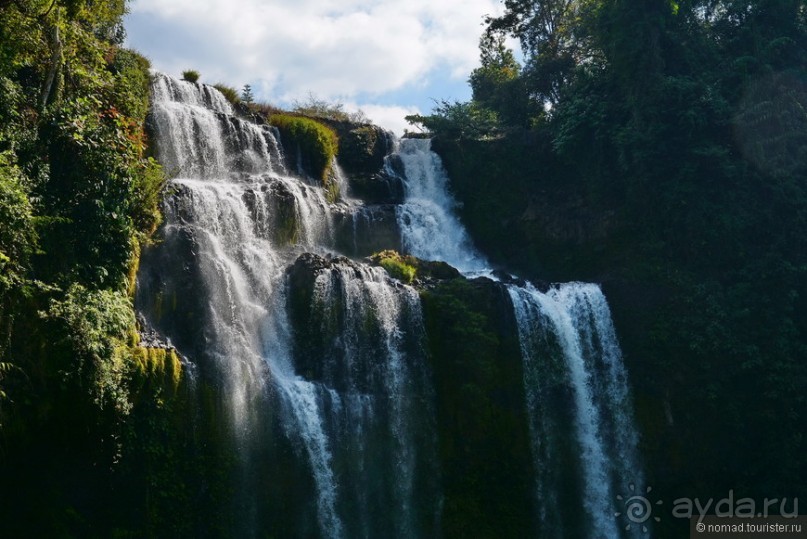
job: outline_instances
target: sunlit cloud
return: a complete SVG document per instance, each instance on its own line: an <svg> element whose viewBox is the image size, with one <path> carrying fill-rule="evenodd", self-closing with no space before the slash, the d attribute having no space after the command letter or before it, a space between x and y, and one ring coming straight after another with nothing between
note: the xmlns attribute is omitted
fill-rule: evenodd
<svg viewBox="0 0 807 539"><path fill-rule="evenodd" d="M441 90L446 87L458 88L478 63L478 42L484 15L497 13L500 8L497 0L341 0L299 0L292 2L277 0L134 0L127 22L129 44L148 55L156 68L174 74L190 68L201 71L204 81L212 83L221 81L239 87L249 82L255 90L258 98L283 105L312 92L326 99L356 103L372 117L372 111L385 121L403 123L391 115L418 111L429 98L442 98Z"/></svg>

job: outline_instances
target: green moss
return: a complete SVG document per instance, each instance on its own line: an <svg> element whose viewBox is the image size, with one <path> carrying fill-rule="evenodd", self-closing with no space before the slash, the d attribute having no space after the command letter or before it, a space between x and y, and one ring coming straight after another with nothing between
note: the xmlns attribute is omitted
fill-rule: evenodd
<svg viewBox="0 0 807 539"><path fill-rule="evenodd" d="M162 221L162 214L160 208L163 191L167 178L161 165L153 158L140 160L135 169L136 173L133 178L134 182L132 197L132 219L138 233L148 237L154 233Z"/></svg>
<svg viewBox="0 0 807 539"><path fill-rule="evenodd" d="M182 366L175 349L155 348L150 348L137 346L131 349L131 354L133 361L133 382L140 385L134 389L142 390L143 386L149 382L157 384L175 393L179 386L182 374Z"/></svg>
<svg viewBox="0 0 807 539"><path fill-rule="evenodd" d="M341 192L339 184L335 180L335 178L329 176L329 178L324 182L324 186L326 198L330 203L335 203L339 199Z"/></svg>
<svg viewBox="0 0 807 539"><path fill-rule="evenodd" d="M300 229L296 212L293 206L280 206L278 218L275 224L273 231L275 239L279 244L286 245L293 245L298 242L300 235Z"/></svg>
<svg viewBox="0 0 807 539"><path fill-rule="evenodd" d="M417 275L418 260L410 255L404 256L393 250L386 250L375 254L370 257L373 262L385 269L390 276L408 284L413 282Z"/></svg>
<svg viewBox="0 0 807 539"><path fill-rule="evenodd" d="M136 239L132 241L131 257L128 265L127 278L127 292L129 297L133 299L136 289L136 278L140 263L141 251L140 243Z"/></svg>
<svg viewBox="0 0 807 539"><path fill-rule="evenodd" d="M416 269L402 261L390 258L381 260L381 265L391 276L400 280L406 283L410 283L414 280L416 273Z"/></svg>
<svg viewBox="0 0 807 539"><path fill-rule="evenodd" d="M470 281L458 278L443 281L421 292L430 363L433 373L440 466L443 476L444 510L442 516L442 532L448 537L525 537L536 536L532 526L532 475L521 357L512 306L502 285L486 280Z"/></svg>
<svg viewBox="0 0 807 539"><path fill-rule="evenodd" d="M274 114L269 117L269 123L277 127L288 150L295 149L299 151L302 165L310 174L318 179L327 187L334 182L329 177L333 160L338 150L338 139L336 134L332 129L317 121L309 118L287 114Z"/></svg>

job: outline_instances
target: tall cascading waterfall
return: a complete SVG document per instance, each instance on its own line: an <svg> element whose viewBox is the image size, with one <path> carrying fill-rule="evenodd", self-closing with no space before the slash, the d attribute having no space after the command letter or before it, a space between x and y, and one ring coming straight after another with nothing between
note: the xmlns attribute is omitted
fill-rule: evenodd
<svg viewBox="0 0 807 539"><path fill-rule="evenodd" d="M445 172L427 140L402 140L387 161L386 178L402 176L406 193L402 204L395 186L374 206L357 200L329 203L321 185L297 171L294 147L284 148L276 129L239 119L223 96L213 88L153 74L151 124L159 160L171 176L160 242L143 252L136 302L147 322L183 354L224 399L218 404L240 461L234 526L237 536L374 537L439 537L442 498L433 381L427 360L425 323L417 290L388 277L385 271L339 255L364 256L383 249L399 248L422 259L447 261L468 276L498 279L458 219ZM641 532L637 525L626 532L614 513L626 510L616 498L643 489L627 378L605 298L595 284L569 283L543 290L508 279L498 285L512 305L521 351L535 482L535 500L542 536L627 536ZM336 183L347 186L335 162Z"/></svg>
<svg viewBox="0 0 807 539"><path fill-rule="evenodd" d="M330 537L433 537L437 526L439 489L430 383L423 342L424 329L416 290L389 278L384 271L334 255L334 216L345 209L328 202L320 184L288 173L277 130L238 119L229 104L216 89L154 73L152 85L153 101L150 121L160 162L173 178L170 183L160 241L144 253L138 280L136 304L148 323L196 365L221 391L236 447L242 452L245 504L236 527L239 536L263 536L267 533ZM278 484L290 485L289 492L275 493L276 515L264 517L257 501L269 480L254 477L259 464L250 455L266 451L264 442L280 447L271 457ZM286 503L299 503L298 515L286 515ZM272 529L271 517L284 522L283 527Z"/></svg>
<svg viewBox="0 0 807 539"><path fill-rule="evenodd" d="M543 537L562 537L569 534L612 538L641 535L650 522L621 524L614 516L626 510L617 497L643 491L644 481L638 451L638 436L633 425L632 406L626 373L605 297L597 285L581 283L560 284L542 293L529 283L523 284L506 284L515 312L524 364L524 381L536 482L535 499ZM455 214L457 203L448 190L448 180L439 158L431 149L429 140L405 139L400 142L399 154L404 164L406 198L397 213L404 248L416 257L449 262L470 277L482 275L495 278L488 262L474 248L467 233ZM569 423L574 424L574 440L564 434ZM570 498L582 501L576 509Z"/></svg>

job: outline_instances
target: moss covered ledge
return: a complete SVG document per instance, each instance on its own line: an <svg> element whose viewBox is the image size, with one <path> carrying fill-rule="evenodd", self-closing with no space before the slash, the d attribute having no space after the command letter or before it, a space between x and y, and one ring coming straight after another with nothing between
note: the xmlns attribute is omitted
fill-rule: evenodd
<svg viewBox="0 0 807 539"><path fill-rule="evenodd" d="M402 255L394 250L385 250L374 254L368 258L369 263L384 268L390 276L407 284L413 284L416 280L421 284L436 281L460 278L462 274L456 269L443 261L427 261L419 259L411 255Z"/></svg>
<svg viewBox="0 0 807 539"><path fill-rule="evenodd" d="M337 135L333 129L316 120L302 116L284 113L269 115L268 122L279 130L282 141L288 150L296 149L298 156L298 164L305 172L321 182L326 188L331 175L333 161L338 152L339 143Z"/></svg>

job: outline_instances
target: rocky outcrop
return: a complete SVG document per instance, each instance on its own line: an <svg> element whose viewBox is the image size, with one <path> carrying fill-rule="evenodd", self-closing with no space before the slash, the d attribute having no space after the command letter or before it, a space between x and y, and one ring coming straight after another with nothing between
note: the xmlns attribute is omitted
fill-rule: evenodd
<svg viewBox="0 0 807 539"><path fill-rule="evenodd" d="M370 174L382 168L385 156L392 150L391 135L376 125L335 124L339 140L339 153L341 165L349 174Z"/></svg>
<svg viewBox="0 0 807 539"><path fill-rule="evenodd" d="M378 172L367 174L353 174L348 176L350 191L351 196L370 203L381 204L395 204L403 202L404 196L404 184L401 176L395 173L390 168L385 168Z"/></svg>
<svg viewBox="0 0 807 539"><path fill-rule="evenodd" d="M461 272L444 261L428 261L419 259L411 255L402 255L394 250L384 250L374 254L367 260L372 264L384 268L390 276L408 283L413 283L418 289L423 290L435 285L441 281L462 278Z"/></svg>
<svg viewBox="0 0 807 539"><path fill-rule="evenodd" d="M393 135L377 126L369 124L358 124L349 122L323 121L336 132L339 139L338 160L349 182L349 195L371 204L391 204L403 202L404 193L402 168L400 162L388 158L393 149Z"/></svg>
<svg viewBox="0 0 807 539"><path fill-rule="evenodd" d="M338 251L358 258L368 256L381 250L389 248L400 249L402 244L401 235L397 220L396 207L392 204L380 204L376 205L342 205L334 208L334 224L336 247Z"/></svg>

